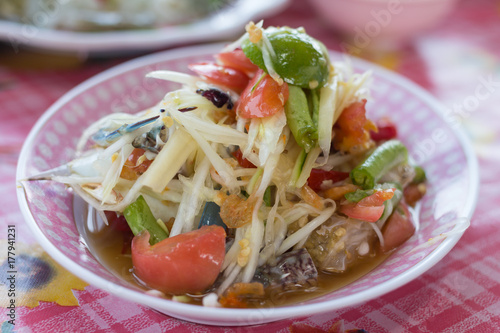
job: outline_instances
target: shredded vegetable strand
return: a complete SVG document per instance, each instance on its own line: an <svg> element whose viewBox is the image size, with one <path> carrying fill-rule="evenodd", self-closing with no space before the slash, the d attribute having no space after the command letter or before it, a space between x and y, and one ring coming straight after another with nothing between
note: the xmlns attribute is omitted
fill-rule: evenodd
<svg viewBox="0 0 500 333"><path fill-rule="evenodd" d="M190 231L194 229L194 220L200 209L202 204L201 197L201 189L204 184L209 173L210 163L208 159L205 157L196 170L196 171L192 180L183 180L186 182L190 182L189 186L184 186L181 202L180 202L175 220L170 233L172 237L181 233ZM180 178L185 179L185 177Z"/></svg>
<svg viewBox="0 0 500 333"><path fill-rule="evenodd" d="M198 145L203 151L223 181L223 184L227 187L232 191L237 191L238 187L236 185L236 178L232 169L211 146L209 142L202 137L199 132L189 127L183 128L188 132ZM180 146L179 149L184 150L183 143L179 143Z"/></svg>
<svg viewBox="0 0 500 333"><path fill-rule="evenodd" d="M318 123L318 143L323 153L324 158L321 162L321 165L327 163L330 152L335 112L336 101L338 81L338 77L335 73L331 73L327 84L320 89L320 99Z"/></svg>
<svg viewBox="0 0 500 333"><path fill-rule="evenodd" d="M251 251L249 260L243 271L242 282L246 283L250 282L254 275L257 267L258 261L258 257L260 250L263 238L264 231L264 227L263 222L258 216L259 209L262 203L262 198L259 197L253 210L252 219L251 230L250 245Z"/></svg>
<svg viewBox="0 0 500 333"><path fill-rule="evenodd" d="M227 146L232 145L245 146L247 143L247 135L236 130L228 126L215 124L210 122L204 121L195 116L179 112L175 112L175 119L179 121L183 125L197 131L207 140L223 144Z"/></svg>
<svg viewBox="0 0 500 333"><path fill-rule="evenodd" d="M168 141L144 174L142 182L144 186L148 186L156 192L162 192L170 181L177 173L181 167L186 161L190 154L196 150L196 144L191 136L184 129L177 129Z"/></svg>
<svg viewBox="0 0 500 333"><path fill-rule="evenodd" d="M311 232L326 221L332 216L335 211L335 206L324 209L320 215L308 223L303 227L285 239L281 245L277 252L278 255L283 253L292 247L303 239L308 237Z"/></svg>
<svg viewBox="0 0 500 333"><path fill-rule="evenodd" d="M118 158L116 158L108 172L105 177L101 185L103 189L102 198L102 203L106 202L110 196L111 192L119 180L121 171L129 155L131 154L134 147L130 145L126 145L128 146L123 147L120 153Z"/></svg>

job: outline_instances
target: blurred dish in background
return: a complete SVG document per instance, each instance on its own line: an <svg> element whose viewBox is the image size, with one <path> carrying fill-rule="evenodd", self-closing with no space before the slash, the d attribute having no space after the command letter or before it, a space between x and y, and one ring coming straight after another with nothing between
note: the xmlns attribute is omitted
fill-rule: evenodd
<svg viewBox="0 0 500 333"><path fill-rule="evenodd" d="M240 31L248 21L270 16L282 10L290 0L151 0L147 1L133 0L17 0L0 2L0 39L10 43L16 52L20 47L27 46L50 50L110 55L125 51L132 52L156 49L177 44L204 41L223 40L234 36L234 31Z"/></svg>
<svg viewBox="0 0 500 333"><path fill-rule="evenodd" d="M4 1L0 3L0 17L8 20L25 23L26 18L32 18L31 24L44 28L78 31L95 31L129 29L146 28L152 28L175 24L183 24L191 22L222 10L236 0L152 0L146 1L132 0L18 0L16 1Z"/></svg>
<svg viewBox="0 0 500 333"><path fill-rule="evenodd" d="M435 26L449 14L456 4L456 0L309 0L324 23L347 36L344 42L344 51L351 53L359 53L360 49L371 48L381 49L386 48L395 48L409 41L418 34Z"/></svg>

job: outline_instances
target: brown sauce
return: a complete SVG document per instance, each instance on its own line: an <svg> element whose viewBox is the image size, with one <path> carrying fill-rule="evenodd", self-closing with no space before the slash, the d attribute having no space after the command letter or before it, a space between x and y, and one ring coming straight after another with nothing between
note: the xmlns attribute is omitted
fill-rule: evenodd
<svg viewBox="0 0 500 333"><path fill-rule="evenodd" d="M256 307L270 307L292 305L301 302L316 298L339 289L359 279L371 271L384 261L389 255L377 255L366 260L347 272L342 274L329 274L320 272L318 278L318 286L314 288L304 291L304 290L281 292L270 292L265 300L254 303ZM124 238L121 232L106 227L98 233L91 233L87 231L86 243L89 249L100 262L104 266L115 275L138 287L148 291L148 288L141 284L133 274L132 262L130 253L122 253L124 248ZM191 303L196 304L201 304L201 297L193 297Z"/></svg>

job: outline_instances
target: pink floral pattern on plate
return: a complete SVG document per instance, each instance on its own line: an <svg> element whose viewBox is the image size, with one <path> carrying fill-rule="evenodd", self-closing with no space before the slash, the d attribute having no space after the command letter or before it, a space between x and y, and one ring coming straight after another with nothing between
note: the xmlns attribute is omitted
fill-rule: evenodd
<svg viewBox="0 0 500 333"><path fill-rule="evenodd" d="M442 258L456 243L467 226L474 207L477 194L477 168L475 159L462 133L440 115L440 105L431 96L415 85L397 75L355 58L353 63L356 70L372 69L374 73L373 96L367 106L372 119L388 116L397 124L400 138L407 146L413 158L426 170L428 178L428 192L421 202L418 210L419 230L414 236L373 271L347 286L324 296L291 306L272 309L230 309L202 308L177 303L148 295L109 272L88 252L75 225L83 218L73 213L73 193L64 185L49 181L22 182L24 189L17 191L23 214L45 250L70 271L88 282L117 295L150 306L175 317L202 323L224 325L244 325L262 323L284 318L328 311L366 301L395 289L420 275ZM49 109L33 129L23 148L18 167L18 180L65 163L73 158L76 142L86 127L109 112L136 112L156 104L166 92L176 88L176 84L145 78L145 74L153 70L164 69L186 72L189 63L210 59L212 54L221 49L221 45L209 45L165 52L137 59L109 70L85 82L68 93Z"/></svg>

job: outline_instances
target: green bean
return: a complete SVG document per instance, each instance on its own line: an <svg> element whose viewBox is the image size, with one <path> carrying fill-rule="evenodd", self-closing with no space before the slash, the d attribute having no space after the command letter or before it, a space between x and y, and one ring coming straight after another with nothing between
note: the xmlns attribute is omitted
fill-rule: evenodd
<svg viewBox="0 0 500 333"><path fill-rule="evenodd" d="M289 97L285 105L285 111L288 125L298 145L308 152L316 145L318 134L316 126L315 127L310 114L307 99L305 93L300 87L289 85Z"/></svg>
<svg viewBox="0 0 500 333"><path fill-rule="evenodd" d="M141 194L136 201L128 206L124 211L124 216L134 235L138 235L141 231L147 230L150 234L150 244L153 245L159 242L168 237L168 234L161 228L156 219L153 215L147 203Z"/></svg>
<svg viewBox="0 0 500 333"><path fill-rule="evenodd" d="M408 155L406 147L399 140L390 140L377 147L368 157L365 161L353 169L350 174L353 184L360 186L364 189L369 189L373 188L380 178L386 174L391 169L399 164L407 161Z"/></svg>

